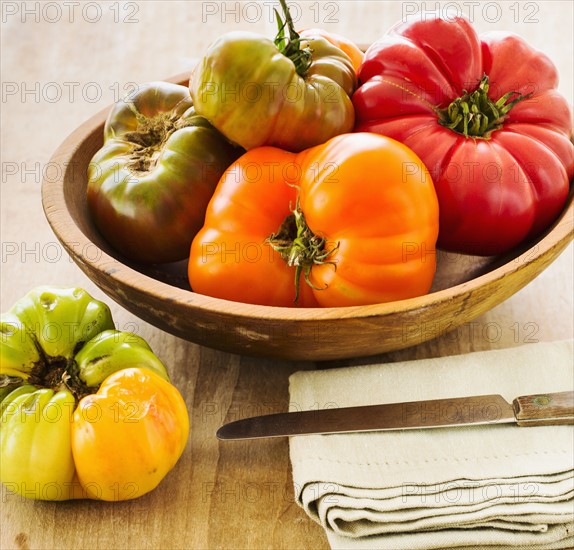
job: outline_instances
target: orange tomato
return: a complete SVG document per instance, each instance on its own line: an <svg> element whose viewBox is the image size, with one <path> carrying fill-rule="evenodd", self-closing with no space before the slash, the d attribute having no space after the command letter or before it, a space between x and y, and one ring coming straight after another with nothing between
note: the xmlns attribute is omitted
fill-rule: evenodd
<svg viewBox="0 0 574 550"><path fill-rule="evenodd" d="M436 266L435 245L438 233L438 203L430 175L418 157L407 147L392 139L370 133L357 133L338 136L321 145L296 154L270 147L256 148L243 155L225 172L208 207L204 226L196 236L191 246L188 274L194 292L234 301L273 306L331 307L361 305L405 299L427 293L431 286Z"/></svg>

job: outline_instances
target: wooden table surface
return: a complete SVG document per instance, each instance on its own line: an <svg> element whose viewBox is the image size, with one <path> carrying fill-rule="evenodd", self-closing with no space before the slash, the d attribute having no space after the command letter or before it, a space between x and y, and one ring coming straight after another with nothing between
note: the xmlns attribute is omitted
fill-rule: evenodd
<svg viewBox="0 0 574 550"><path fill-rule="evenodd" d="M27 501L1 489L0 548L59 548L327 548L323 530L311 521L294 502L287 440L218 443L214 432L225 421L256 414L287 410L289 374L299 370L442 356L573 337L573 254L571 245L540 277L494 310L448 334L416 347L382 356L319 364L273 361L224 353L185 342L146 324L112 302L71 262L50 230L42 211L40 193L42 176L51 177L49 158L59 143L80 123L130 90L133 85L190 70L199 55L220 33L239 27L273 36L272 2L197 2L115 1L81 3L56 1L52 2L2 2L1 43L2 98L1 109L1 308L3 312L32 287L41 284L81 286L111 305L118 328L143 335L169 368L174 382L186 398L191 417L191 439L179 463L157 490L139 499L117 504L88 501L49 503ZM292 3L298 27L320 26L345 35L359 43L371 43L405 14L436 5L457 5L481 31L500 29L518 32L553 59L561 75L560 91L573 102L573 4L569 2L468 2L298 1Z"/></svg>

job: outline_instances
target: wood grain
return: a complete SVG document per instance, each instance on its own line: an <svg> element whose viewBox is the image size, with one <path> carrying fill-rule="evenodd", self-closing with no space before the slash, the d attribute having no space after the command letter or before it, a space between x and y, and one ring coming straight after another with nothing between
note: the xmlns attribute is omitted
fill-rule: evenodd
<svg viewBox="0 0 574 550"><path fill-rule="evenodd" d="M574 391L563 392L537 395L523 396L516 398L513 402L513 406L518 426L539 426L563 424L574 424Z"/></svg>
<svg viewBox="0 0 574 550"><path fill-rule="evenodd" d="M279 360L249 357L202 347L158 329L111 300L72 262L52 232L42 210L40 190L42 176L60 177L49 159L69 134L135 84L189 71L200 52L222 32L238 27L234 1L225 21L220 13L204 18L202 6L223 6L218 2L162 2L150 0L123 3L101 2L101 21L87 22L77 7L71 22L64 7L59 22L29 15L23 23L21 13L6 17L1 23L2 81L15 86L14 94L5 93L0 104L2 123L2 169L0 215L2 250L0 301L3 312L32 287L41 284L80 286L111 305L117 327L142 335L168 367L172 379L186 399L191 419L190 442L178 464L156 491L137 500L118 504L84 501L57 504L26 501L2 489L0 496L0 549L212 549L216 548L281 549L329 548L323 531L294 503L287 442L282 440L225 444L216 440L215 431L222 423L254 414L286 411L288 406L288 375L298 370L343 367L381 361L388 362L437 357L573 337L574 258L572 245L529 284L497 306L486 310L472 321L453 326L430 319L409 318L411 347L367 358L354 357L320 362ZM499 22L488 23L477 8L476 26L480 30L513 30L550 56L558 66L562 94L573 98L572 54L564 46L564 36L572 36L572 3L537 2L536 24L526 20L523 2L519 15L514 2L503 3ZM402 2L366 1L336 2L340 9L333 22L324 21L330 14L321 7L319 22L309 3L301 3L300 27L323 26L359 42L372 42L401 17ZM249 24L239 12L240 28L271 35L275 28L268 16ZM458 264L472 278L480 274L481 266L474 260ZM99 257L95 248L74 247L89 260ZM123 6L137 6L136 23L123 22L129 14ZM120 6L120 22L114 22L113 4ZM301 323L291 335L295 340L307 325ZM552 365L540 365L551 377ZM63 93L59 100L53 100L58 89ZM481 299L492 299L486 290ZM177 281L177 269L170 277Z"/></svg>

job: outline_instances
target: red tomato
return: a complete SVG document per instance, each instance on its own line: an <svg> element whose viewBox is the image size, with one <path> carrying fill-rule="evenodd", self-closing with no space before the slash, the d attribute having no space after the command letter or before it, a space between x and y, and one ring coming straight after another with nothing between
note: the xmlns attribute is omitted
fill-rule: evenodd
<svg viewBox="0 0 574 550"><path fill-rule="evenodd" d="M553 222L564 207L574 170L574 150L570 138L572 134L571 112L565 99L556 90L558 77L556 69L548 57L528 45L522 38L509 33L493 32L478 36L468 20L451 13L447 19L425 17L423 21L411 20L397 24L382 38L369 48L359 73L360 87L353 97L357 117L356 132L372 131L397 139L414 150L429 169L435 184L440 207L440 230L438 246L449 250L484 255L493 255L505 252L527 239L537 236Z"/></svg>

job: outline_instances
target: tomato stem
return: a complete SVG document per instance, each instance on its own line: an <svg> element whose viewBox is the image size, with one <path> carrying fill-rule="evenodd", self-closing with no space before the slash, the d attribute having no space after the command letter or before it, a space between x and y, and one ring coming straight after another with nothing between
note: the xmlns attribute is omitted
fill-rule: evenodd
<svg viewBox="0 0 574 550"><path fill-rule="evenodd" d="M336 261L330 259L339 247L339 243L327 250L327 242L325 238L315 235L307 225L304 214L301 210L298 201L296 207L286 218L277 232L271 235L266 241L273 249L279 253L288 266L295 267L295 286L296 290L294 304L298 302L300 291L300 281L302 273L306 283L315 290L323 290L328 287L319 288L310 279L311 270L314 265L329 264L336 268Z"/></svg>
<svg viewBox="0 0 574 550"><path fill-rule="evenodd" d="M488 97L489 83L488 75L484 74L476 90L469 94L465 89L463 96L456 99L445 109L437 109L440 124L466 137L489 139L492 132L502 128L505 119L509 112L518 102L529 98L532 94L523 95L518 92L512 91L505 94L495 102Z"/></svg>
<svg viewBox="0 0 574 550"><path fill-rule="evenodd" d="M284 21L276 9L274 9L277 21L278 31L274 42L281 53L287 57L294 63L297 74L304 78L308 71L312 61L312 51L310 47L301 48L302 40L300 36L295 30L293 21L287 5L286 0L279 0L285 17ZM289 36L285 36L285 26L288 26Z"/></svg>

